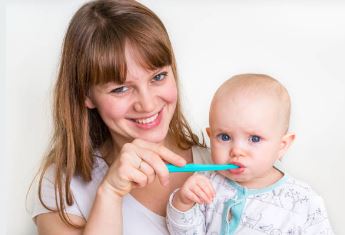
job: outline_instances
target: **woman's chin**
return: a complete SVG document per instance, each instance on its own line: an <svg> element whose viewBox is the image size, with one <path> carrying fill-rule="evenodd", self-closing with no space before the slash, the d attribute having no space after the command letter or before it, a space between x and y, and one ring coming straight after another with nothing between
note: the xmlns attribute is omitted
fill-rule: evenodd
<svg viewBox="0 0 345 235"><path fill-rule="evenodd" d="M139 138L144 140L148 142L157 143L157 144L164 143L165 140L167 135L168 134L164 133L160 132L162 133L152 133L141 136Z"/></svg>

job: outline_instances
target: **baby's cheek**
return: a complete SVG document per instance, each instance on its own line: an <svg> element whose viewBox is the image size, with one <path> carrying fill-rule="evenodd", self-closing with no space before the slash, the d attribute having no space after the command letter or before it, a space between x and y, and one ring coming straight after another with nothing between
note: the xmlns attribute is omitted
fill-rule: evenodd
<svg viewBox="0 0 345 235"><path fill-rule="evenodd" d="M226 151L223 147L223 146L219 144L216 137L212 136L210 138L210 145L212 162L216 164L224 164L227 162Z"/></svg>
<svg viewBox="0 0 345 235"><path fill-rule="evenodd" d="M226 156L223 155L225 154L220 151L217 151L217 148L212 148L212 143L211 145L211 151L212 155L211 153L213 163L218 164L224 164L228 162L228 160Z"/></svg>
<svg viewBox="0 0 345 235"><path fill-rule="evenodd" d="M228 163L227 159L225 159L217 157L213 157L213 159L212 159L215 164L227 164Z"/></svg>

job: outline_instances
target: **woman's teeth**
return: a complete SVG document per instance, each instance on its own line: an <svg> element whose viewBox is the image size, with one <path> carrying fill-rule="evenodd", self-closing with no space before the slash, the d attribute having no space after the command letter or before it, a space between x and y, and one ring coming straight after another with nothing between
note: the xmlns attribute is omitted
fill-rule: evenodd
<svg viewBox="0 0 345 235"><path fill-rule="evenodd" d="M148 118L144 119L137 119L134 121L140 124L147 124L152 122L158 117L158 113Z"/></svg>

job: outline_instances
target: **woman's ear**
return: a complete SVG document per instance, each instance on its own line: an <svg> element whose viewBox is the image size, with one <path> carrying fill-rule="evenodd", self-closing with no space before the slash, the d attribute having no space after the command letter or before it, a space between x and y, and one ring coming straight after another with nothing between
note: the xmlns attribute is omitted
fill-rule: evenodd
<svg viewBox="0 0 345 235"><path fill-rule="evenodd" d="M96 107L93 102L89 96L86 96L85 102L85 106L90 109L94 109Z"/></svg>
<svg viewBox="0 0 345 235"><path fill-rule="evenodd" d="M296 133L288 133L284 135L281 140L281 145L280 147L278 160L282 160L283 155L284 156L288 149L290 147L294 140L296 135L294 134Z"/></svg>
<svg viewBox="0 0 345 235"><path fill-rule="evenodd" d="M210 137L211 135L211 131L209 127L207 127L206 130L207 135Z"/></svg>

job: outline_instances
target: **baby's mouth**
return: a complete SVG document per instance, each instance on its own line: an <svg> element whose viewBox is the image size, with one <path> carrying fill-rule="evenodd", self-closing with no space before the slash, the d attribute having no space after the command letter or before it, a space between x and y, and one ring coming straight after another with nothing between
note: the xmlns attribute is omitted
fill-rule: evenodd
<svg viewBox="0 0 345 235"><path fill-rule="evenodd" d="M244 165L238 162L231 162L229 163L237 166L239 167L236 169L240 168L244 168Z"/></svg>
<svg viewBox="0 0 345 235"><path fill-rule="evenodd" d="M234 174L238 174L242 173L245 169L245 166L242 164L238 162L231 162L231 164L238 166L238 168L229 170L230 172Z"/></svg>

